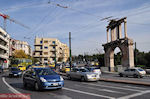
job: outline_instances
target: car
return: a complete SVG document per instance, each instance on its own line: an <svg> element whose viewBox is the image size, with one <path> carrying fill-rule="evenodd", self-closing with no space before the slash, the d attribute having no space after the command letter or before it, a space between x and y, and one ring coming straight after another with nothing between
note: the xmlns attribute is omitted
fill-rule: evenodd
<svg viewBox="0 0 150 99"><path fill-rule="evenodd" d="M15 67L11 67L9 70L9 77L13 77L16 76L21 77L22 73L22 71Z"/></svg>
<svg viewBox="0 0 150 99"><path fill-rule="evenodd" d="M64 79L59 75L48 67L40 67L36 66L38 67L34 67L27 69L29 70L26 70L23 76L23 84L26 89L27 85L31 85L30 86L35 88L35 90L39 91L37 90L52 89L61 89L64 85Z"/></svg>
<svg viewBox="0 0 150 99"><path fill-rule="evenodd" d="M18 67L21 71L25 71L26 70L26 66L18 66Z"/></svg>
<svg viewBox="0 0 150 99"><path fill-rule="evenodd" d="M65 66L62 68L62 72L66 72L65 73L70 71L70 66Z"/></svg>
<svg viewBox="0 0 150 99"><path fill-rule="evenodd" d="M100 68L96 67L85 67L91 72L97 73L100 77L101 76L101 72Z"/></svg>
<svg viewBox="0 0 150 99"><path fill-rule="evenodd" d="M97 81L101 78L100 77L97 73L90 72L88 69L84 68L71 68L73 69L69 72L67 72L67 75L68 79L78 79L82 81Z"/></svg>
<svg viewBox="0 0 150 99"><path fill-rule="evenodd" d="M129 69L125 69L122 73L121 71L119 74L120 77L127 76L125 77L132 76L136 78L140 77L141 78L145 76L146 74L146 73L143 69L139 68L127 68Z"/></svg>

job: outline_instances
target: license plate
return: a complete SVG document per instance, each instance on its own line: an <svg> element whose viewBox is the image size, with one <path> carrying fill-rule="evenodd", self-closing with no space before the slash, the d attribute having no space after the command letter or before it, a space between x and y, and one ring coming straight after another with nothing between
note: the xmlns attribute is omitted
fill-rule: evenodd
<svg viewBox="0 0 150 99"><path fill-rule="evenodd" d="M92 78L95 79L97 78Z"/></svg>
<svg viewBox="0 0 150 99"><path fill-rule="evenodd" d="M58 83L53 83L54 86L58 86Z"/></svg>

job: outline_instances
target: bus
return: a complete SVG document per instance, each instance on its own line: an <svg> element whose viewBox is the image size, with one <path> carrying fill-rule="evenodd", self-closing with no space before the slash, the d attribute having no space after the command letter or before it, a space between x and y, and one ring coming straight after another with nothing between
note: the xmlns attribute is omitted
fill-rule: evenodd
<svg viewBox="0 0 150 99"><path fill-rule="evenodd" d="M18 58L14 58L16 59L12 59L11 62L11 67L17 67L21 70L23 71L27 69L26 68L28 65L32 65L32 60L30 59Z"/></svg>

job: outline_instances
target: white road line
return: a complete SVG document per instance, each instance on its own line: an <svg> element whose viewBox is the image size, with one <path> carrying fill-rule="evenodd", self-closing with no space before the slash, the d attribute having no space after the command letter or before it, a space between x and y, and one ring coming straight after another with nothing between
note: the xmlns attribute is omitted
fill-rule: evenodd
<svg viewBox="0 0 150 99"><path fill-rule="evenodd" d="M103 91L113 93L122 94L126 94L124 92L120 92L111 90L105 89L99 89L91 87L85 86L87 87L79 85L74 85L77 86L87 88L99 91Z"/></svg>
<svg viewBox="0 0 150 99"><path fill-rule="evenodd" d="M137 93L126 96L124 96L117 99L127 99L135 97L148 93L150 93L150 90L145 90L147 91L144 91Z"/></svg>
<svg viewBox="0 0 150 99"><path fill-rule="evenodd" d="M101 95L93 93L91 93L83 91L72 89L64 87L63 89L66 90L75 92L85 94L94 96L106 98L110 99L114 99L116 98L112 97Z"/></svg>
<svg viewBox="0 0 150 99"><path fill-rule="evenodd" d="M21 94L21 92L20 92L15 89L10 85L6 82L4 77L2 77L2 81L6 84L10 91L14 93L18 93Z"/></svg>
<svg viewBox="0 0 150 99"><path fill-rule="evenodd" d="M116 85L118 86L114 85L117 87L127 87L131 88L140 89L146 90L148 88L137 87L133 86L135 87L127 85L120 86ZM101 84L99 81L98 84L104 85L105 84ZM107 86L111 86L113 85L109 85Z"/></svg>
<svg viewBox="0 0 150 99"><path fill-rule="evenodd" d="M10 85L7 83L4 77L2 77L2 81L4 82L11 92L16 93L14 94L19 94L25 99L29 99L29 97L23 94L15 89Z"/></svg>
<svg viewBox="0 0 150 99"><path fill-rule="evenodd" d="M131 86L125 85L127 86L123 86L123 87L127 87L131 88L140 89L146 90L148 88L137 87L133 86L135 87Z"/></svg>
<svg viewBox="0 0 150 99"><path fill-rule="evenodd" d="M141 92L141 90L132 89L119 87L113 86L102 85L89 83L81 83L83 84L95 86L103 87L110 88L119 89L132 91L136 91Z"/></svg>

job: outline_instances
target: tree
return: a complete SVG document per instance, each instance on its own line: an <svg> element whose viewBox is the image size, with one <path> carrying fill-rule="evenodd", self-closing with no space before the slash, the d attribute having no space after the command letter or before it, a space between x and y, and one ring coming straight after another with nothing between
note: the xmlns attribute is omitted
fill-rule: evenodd
<svg viewBox="0 0 150 99"><path fill-rule="evenodd" d="M13 55L14 58L28 58L28 54L27 56L23 50L15 50L14 54Z"/></svg>

